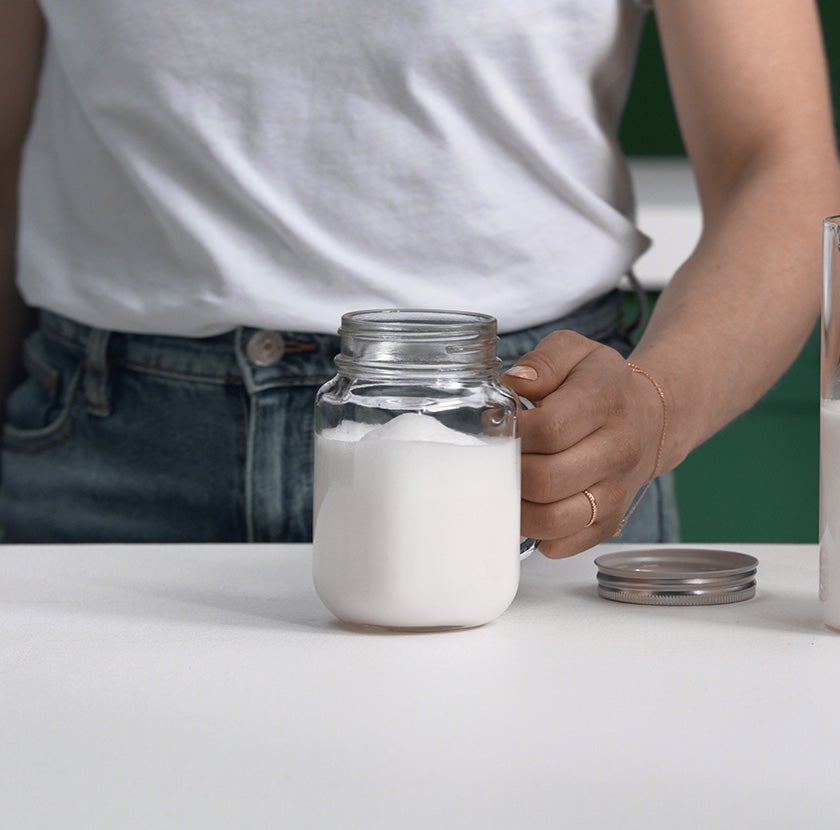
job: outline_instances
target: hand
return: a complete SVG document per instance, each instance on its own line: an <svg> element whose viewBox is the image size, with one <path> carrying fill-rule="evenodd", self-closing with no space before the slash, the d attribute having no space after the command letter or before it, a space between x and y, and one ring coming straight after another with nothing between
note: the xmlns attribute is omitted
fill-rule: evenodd
<svg viewBox="0 0 840 830"><path fill-rule="evenodd" d="M655 386L644 376L632 370L617 351L570 331L557 331L544 338L533 351L525 355L503 377L504 382L518 394L537 404L535 408L522 413L522 534L540 540L539 551L550 558L562 558L576 554L616 535L635 494L651 477L656 466L663 425L664 409ZM588 526L594 510L584 490L589 490L598 507L594 522Z"/></svg>

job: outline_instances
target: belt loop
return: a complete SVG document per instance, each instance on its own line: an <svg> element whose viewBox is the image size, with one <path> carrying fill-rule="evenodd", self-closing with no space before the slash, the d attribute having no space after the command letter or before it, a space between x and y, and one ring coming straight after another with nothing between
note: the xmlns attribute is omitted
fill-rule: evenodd
<svg viewBox="0 0 840 830"><path fill-rule="evenodd" d="M109 387L109 371L107 355L108 345L111 332L91 327L87 338L84 377L84 391L87 411L93 415L104 417L110 415Z"/></svg>

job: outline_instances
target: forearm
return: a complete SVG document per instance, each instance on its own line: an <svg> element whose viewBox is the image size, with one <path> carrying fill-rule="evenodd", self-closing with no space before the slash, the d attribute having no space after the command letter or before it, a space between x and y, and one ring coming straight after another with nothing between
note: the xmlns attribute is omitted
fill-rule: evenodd
<svg viewBox="0 0 840 830"><path fill-rule="evenodd" d="M632 359L658 379L667 393L670 422L663 467L674 468L686 454L752 405L771 387L798 355L818 316L821 284L822 218L840 210L840 187L836 165L823 163L834 156L831 151L800 154L797 164L776 164L770 161L747 165L729 194L706 217L706 227L698 248L674 277L657 304L652 319Z"/></svg>
<svg viewBox="0 0 840 830"><path fill-rule="evenodd" d="M687 453L757 401L795 359L819 314L823 218L840 210L840 186L825 59L815 2L796 0L706 0L702 3L657 0L655 10L676 111L697 181L705 227L699 245L663 294L633 359L660 381L667 397L670 420L663 467L675 467Z"/></svg>
<svg viewBox="0 0 840 830"><path fill-rule="evenodd" d="M22 340L32 324L33 313L23 305L15 286L15 263L17 202L16 169L7 169L0 172L0 412L10 389L20 375L20 352Z"/></svg>
<svg viewBox="0 0 840 830"><path fill-rule="evenodd" d="M0 4L0 139L0 418L2 414L5 397L20 372L20 348L23 337L32 324L33 315L23 305L15 287L18 175L25 138L28 131L37 90L45 32L45 24L37 0L8 0Z"/></svg>

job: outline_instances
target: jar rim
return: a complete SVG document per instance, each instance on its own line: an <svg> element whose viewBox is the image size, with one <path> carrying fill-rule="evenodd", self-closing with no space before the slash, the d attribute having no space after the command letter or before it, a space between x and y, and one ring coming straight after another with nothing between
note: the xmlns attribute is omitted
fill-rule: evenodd
<svg viewBox="0 0 840 830"><path fill-rule="evenodd" d="M486 333L496 334L496 320L493 316L479 312L430 309L396 308L353 310L342 315L339 334L346 333L358 336L368 330L380 337L383 332L393 332L402 336L443 335L450 337L460 334L476 336L476 325Z"/></svg>

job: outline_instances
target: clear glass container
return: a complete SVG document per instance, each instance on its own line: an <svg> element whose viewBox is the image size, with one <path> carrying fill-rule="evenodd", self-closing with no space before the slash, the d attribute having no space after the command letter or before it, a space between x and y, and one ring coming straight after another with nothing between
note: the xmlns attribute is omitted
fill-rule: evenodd
<svg viewBox="0 0 840 830"><path fill-rule="evenodd" d="M495 318L477 313L396 309L351 312L341 317L341 353L336 359L337 375L320 389L316 400L315 439L313 573L316 590L327 608L346 623L401 629L459 628L484 624L506 611L518 588L520 556L520 399L500 381Z"/></svg>
<svg viewBox="0 0 840 830"><path fill-rule="evenodd" d="M822 620L828 628L840 631L840 215L824 220L824 272L822 302L820 445L820 525L819 548L820 560L819 595Z"/></svg>

